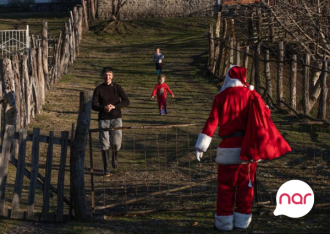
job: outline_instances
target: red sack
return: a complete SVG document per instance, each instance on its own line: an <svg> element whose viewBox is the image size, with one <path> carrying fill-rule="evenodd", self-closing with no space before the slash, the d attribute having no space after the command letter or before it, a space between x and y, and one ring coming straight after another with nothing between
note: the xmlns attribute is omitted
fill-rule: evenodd
<svg viewBox="0 0 330 234"><path fill-rule="evenodd" d="M271 160L279 157L283 155L288 152L292 151L291 148L286 141L281 135L275 126L273 122L270 117L270 111L265 105L260 95L253 89L250 101L249 112L247 128L245 134L241 148L240 159L248 161L267 160Z"/></svg>

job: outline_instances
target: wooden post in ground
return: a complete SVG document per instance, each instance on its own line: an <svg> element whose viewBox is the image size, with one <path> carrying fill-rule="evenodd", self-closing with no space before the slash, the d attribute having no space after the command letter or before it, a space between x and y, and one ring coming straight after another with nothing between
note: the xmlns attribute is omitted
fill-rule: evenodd
<svg viewBox="0 0 330 234"><path fill-rule="evenodd" d="M296 109L296 90L297 72L297 56L298 55L294 54L292 56L291 68L290 79L290 105L295 111Z"/></svg>
<svg viewBox="0 0 330 234"><path fill-rule="evenodd" d="M61 76L59 77L62 77L62 75L67 73L68 65L69 51L69 39L68 26L66 22L64 23L63 32L63 42L61 48L61 59L60 57Z"/></svg>
<svg viewBox="0 0 330 234"><path fill-rule="evenodd" d="M243 66L246 68L248 68L248 59L249 47L247 44L245 47L245 52L243 58Z"/></svg>
<svg viewBox="0 0 330 234"><path fill-rule="evenodd" d="M23 183L24 171L25 167L26 147L27 133L26 129L19 129L18 134L19 132L19 144L18 159L14 189L14 194L12 202L11 214L11 218L13 219L17 219L19 211L21 199L21 195Z"/></svg>
<svg viewBox="0 0 330 234"><path fill-rule="evenodd" d="M83 219L87 217L86 202L85 186L84 177L84 164L88 133L89 129L90 121L91 117L92 95L92 91L85 91L80 93L80 104L76 130L74 140L72 143L72 152L70 160L70 181L73 182L73 200L74 204L75 216L78 219Z"/></svg>
<svg viewBox="0 0 330 234"><path fill-rule="evenodd" d="M47 152L46 165L45 179L44 183L43 200L42 212L41 217L41 221L45 221L49 220L49 210L50 194L51 174L52 169L53 151L54 132L52 130L49 134L49 139Z"/></svg>
<svg viewBox="0 0 330 234"><path fill-rule="evenodd" d="M95 20L95 5L94 0L90 0L90 11L91 21L94 22Z"/></svg>
<svg viewBox="0 0 330 234"><path fill-rule="evenodd" d="M34 48L33 47L30 51L30 59L31 69L32 71L30 79L32 88L32 92L31 101L34 102L34 111L31 113L34 115L32 115L34 118L36 114L40 114L42 109L42 107L40 97L40 90L38 81L37 62L36 49Z"/></svg>
<svg viewBox="0 0 330 234"><path fill-rule="evenodd" d="M229 46L228 43L225 42L224 47L225 47L224 50L224 59L223 66L222 77L225 77L228 67L229 59L228 57L229 53L229 49L227 47Z"/></svg>
<svg viewBox="0 0 330 234"><path fill-rule="evenodd" d="M217 18L215 34L215 43L214 60L213 68L212 70L213 74L216 74L216 71L218 67L219 54L220 50L220 36L221 18L221 12L218 12L217 14Z"/></svg>
<svg viewBox="0 0 330 234"><path fill-rule="evenodd" d="M212 72L213 69L214 55L214 47L213 30L213 25L211 24L210 23L208 35L209 43L209 68Z"/></svg>
<svg viewBox="0 0 330 234"><path fill-rule="evenodd" d="M38 94L40 102L40 105L44 105L45 103L45 87L43 65L42 56L42 52L41 41L38 42L39 46L37 50L38 54L37 61L38 79L37 79L39 90L39 94Z"/></svg>
<svg viewBox="0 0 330 234"><path fill-rule="evenodd" d="M78 7L79 20L78 21L78 29L79 41L79 45L80 45L82 38L83 26L82 28L83 16L83 11L82 7Z"/></svg>
<svg viewBox="0 0 330 234"><path fill-rule="evenodd" d="M266 50L265 53L265 60L264 69L265 73L266 87L267 93L272 99L272 82L270 72L270 63L269 61L270 57L269 50Z"/></svg>
<svg viewBox="0 0 330 234"><path fill-rule="evenodd" d="M37 183L39 166L39 147L40 129L38 128L34 128L33 131L32 155L31 162L31 173L29 190L27 206L27 212L26 216L28 220L34 220L34 208L35 192Z"/></svg>
<svg viewBox="0 0 330 234"><path fill-rule="evenodd" d="M283 41L280 41L278 45L278 53L277 70L277 101L280 106L284 106L278 101L283 100L283 70L284 52L284 45Z"/></svg>
<svg viewBox="0 0 330 234"><path fill-rule="evenodd" d="M23 91L24 91L23 98L25 106L24 109L24 113L25 117L24 122L24 127L27 127L31 120L31 113L30 111L31 107L30 100L31 92L31 88L28 70L28 55L26 54L24 54L22 58L23 58L22 63L22 80L25 85Z"/></svg>
<svg viewBox="0 0 330 234"><path fill-rule="evenodd" d="M21 84L20 65L18 59L18 55L16 54L12 56L12 68L14 77L15 87L15 100L17 112L17 119L15 129L18 129L22 127L21 124L21 99L22 101L21 93L21 89L22 85Z"/></svg>
<svg viewBox="0 0 330 234"><path fill-rule="evenodd" d="M5 90L4 97L6 101L5 103L4 126L9 125L13 125L15 129L16 128L17 122L17 108L16 104L15 87L14 73L13 73L11 60L9 59L4 59L3 61L4 81L4 86Z"/></svg>
<svg viewBox="0 0 330 234"><path fill-rule="evenodd" d="M43 21L42 34L42 58L44 77L44 88L48 91L50 90L49 83L49 78L48 59L48 23L47 21Z"/></svg>
<svg viewBox="0 0 330 234"><path fill-rule="evenodd" d="M262 43L258 42L255 49L255 57L254 61L255 65L255 74L254 78L255 82L255 87L256 93L257 91L260 95L260 48L261 44Z"/></svg>
<svg viewBox="0 0 330 234"><path fill-rule="evenodd" d="M231 19L230 22L230 28L231 26L230 30L231 29L230 37L233 41L235 45L236 40L235 35L235 19Z"/></svg>
<svg viewBox="0 0 330 234"><path fill-rule="evenodd" d="M79 54L79 15L77 7L78 6L74 6L73 11L74 23L75 39L74 48L75 46L75 54L74 61L75 59L77 54Z"/></svg>
<svg viewBox="0 0 330 234"><path fill-rule="evenodd" d="M236 65L240 66L240 62L241 64L240 59L240 44L238 41L236 44Z"/></svg>
<svg viewBox="0 0 330 234"><path fill-rule="evenodd" d="M88 22L88 18L87 9L86 0L81 0L81 3L83 4L81 4L83 8L84 19L83 22L84 28L87 28L87 30L89 26Z"/></svg>
<svg viewBox="0 0 330 234"><path fill-rule="evenodd" d="M309 72L310 58L310 54L308 53L305 54L303 69L303 99L302 97L303 113L307 115L308 115L310 110L309 97L309 76L310 76Z"/></svg>
<svg viewBox="0 0 330 234"><path fill-rule="evenodd" d="M7 125L5 128L4 140L3 141L2 152L0 155L0 215L4 217L6 213L5 198L6 185L7 179L8 163L11 156L11 150L14 139L14 134L15 130L13 125Z"/></svg>
<svg viewBox="0 0 330 234"><path fill-rule="evenodd" d="M58 176L58 182L57 191L58 189L57 198L58 198L57 203L57 212L56 221L61 222L63 221L63 206L64 186L64 181L66 162L67 154L68 142L69 132L65 131L61 133L61 147L60 164Z"/></svg>
<svg viewBox="0 0 330 234"><path fill-rule="evenodd" d="M234 63L234 42L233 38L230 38L229 47L230 47L229 50L229 65L233 65Z"/></svg>
<svg viewBox="0 0 330 234"><path fill-rule="evenodd" d="M328 62L324 56L322 68L323 70L320 78L321 80L321 91L319 103L318 118L319 119L326 120L327 95L328 93L327 80Z"/></svg>
<svg viewBox="0 0 330 234"><path fill-rule="evenodd" d="M70 17L68 20L68 28L69 40L69 44L68 42L69 46L69 64L73 64L73 37L72 22Z"/></svg>
<svg viewBox="0 0 330 234"><path fill-rule="evenodd" d="M73 62L76 58L76 47L75 49L76 41L75 25L75 21L73 16L73 12L71 11L70 11L71 27L72 47L70 51L71 51L70 53L71 55L70 60L72 64Z"/></svg>

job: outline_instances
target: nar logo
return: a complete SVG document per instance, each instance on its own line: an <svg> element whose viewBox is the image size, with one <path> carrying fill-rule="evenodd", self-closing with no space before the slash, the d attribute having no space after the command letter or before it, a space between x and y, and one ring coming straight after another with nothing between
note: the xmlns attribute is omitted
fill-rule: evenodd
<svg viewBox="0 0 330 234"><path fill-rule="evenodd" d="M309 185L302 181L298 180L292 180L283 184L278 191L276 196L277 206L274 212L275 216L281 215L285 215L292 218L299 218L307 214L312 208L314 204L314 194L312 190Z"/></svg>
<svg viewBox="0 0 330 234"><path fill-rule="evenodd" d="M297 193L293 194L291 199L290 200L290 195L286 193L284 193L280 195L280 201L279 203L281 206L282 202L282 197L284 196L288 197L288 204L290 204L292 199L293 204L306 204L306 200L308 196L312 196L312 194L310 193L306 194L303 200L303 196L301 194ZM298 202L293 198L298 197L299 201Z"/></svg>

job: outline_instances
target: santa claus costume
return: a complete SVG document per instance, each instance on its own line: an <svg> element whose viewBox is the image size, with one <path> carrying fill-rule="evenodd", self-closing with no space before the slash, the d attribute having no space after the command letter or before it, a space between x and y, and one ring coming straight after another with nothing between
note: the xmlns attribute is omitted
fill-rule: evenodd
<svg viewBox="0 0 330 234"><path fill-rule="evenodd" d="M286 152L291 151L290 147L277 130L270 118L270 110L264 103L259 94L254 91L254 87L246 84L246 68L238 66L233 66L228 69L222 88L213 101L211 112L206 122L202 132L199 136L195 146L197 159L199 160L210 145L213 135L218 125L220 125L218 134L222 139L217 150L216 163L218 163L218 185L217 208L215 216L215 227L220 230L225 231L233 230L234 227L244 229L248 227L252 219L251 209L253 200L253 191L254 177L256 170L258 161L262 159L273 159L285 154ZM237 207L233 211L235 201Z"/></svg>

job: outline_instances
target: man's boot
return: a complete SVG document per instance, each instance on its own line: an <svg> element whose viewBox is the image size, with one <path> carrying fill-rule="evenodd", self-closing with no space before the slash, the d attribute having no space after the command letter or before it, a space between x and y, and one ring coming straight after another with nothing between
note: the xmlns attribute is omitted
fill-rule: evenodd
<svg viewBox="0 0 330 234"><path fill-rule="evenodd" d="M110 176L110 171L109 167L110 163L110 159L109 150L102 150L102 156L104 167L104 175L106 176Z"/></svg>
<svg viewBox="0 0 330 234"><path fill-rule="evenodd" d="M118 167L118 150L113 149L112 152L112 166L114 169Z"/></svg>

